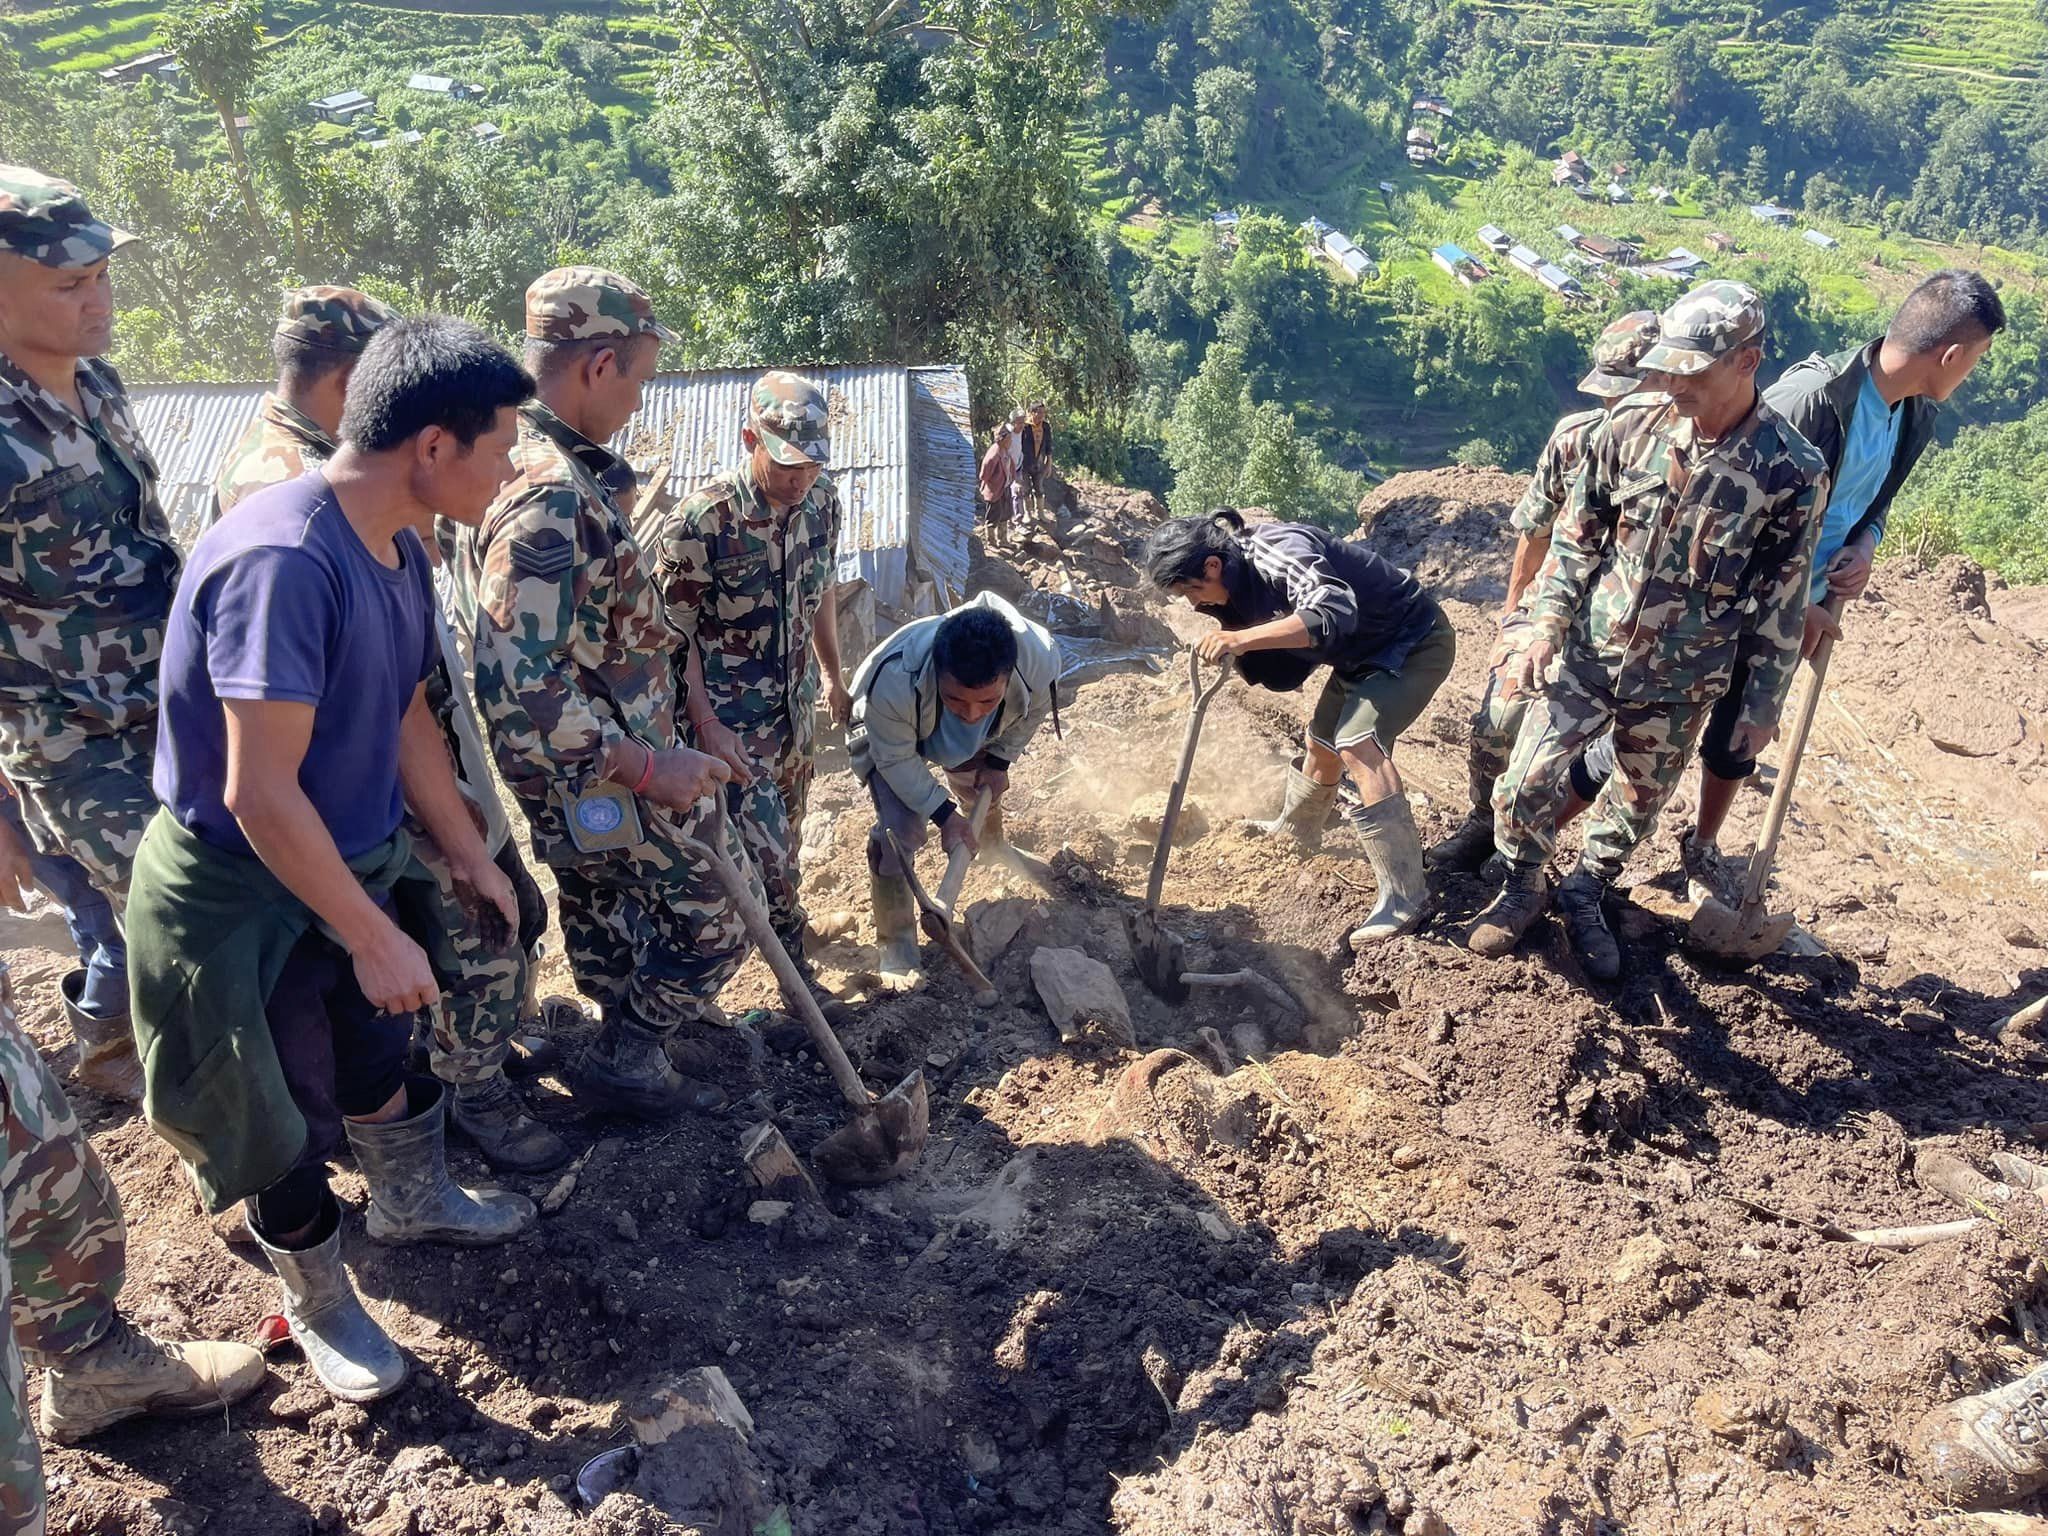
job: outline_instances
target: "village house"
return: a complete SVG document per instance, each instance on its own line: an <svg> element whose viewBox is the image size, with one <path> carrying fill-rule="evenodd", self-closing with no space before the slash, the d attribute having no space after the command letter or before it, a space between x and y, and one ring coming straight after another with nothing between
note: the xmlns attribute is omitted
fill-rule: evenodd
<svg viewBox="0 0 2048 1536"><path fill-rule="evenodd" d="M375 112L375 102L361 90L347 90L308 103L310 110L317 121L343 126L353 124L358 118Z"/></svg>
<svg viewBox="0 0 2048 1536"><path fill-rule="evenodd" d="M1802 238L1808 243L1824 250L1838 249L1840 242L1835 238L1817 229L1807 229L1802 234Z"/></svg>
<svg viewBox="0 0 2048 1536"><path fill-rule="evenodd" d="M1477 232L1477 237L1480 242L1498 254L1506 254L1515 243L1510 235L1495 225L1488 224L1481 227Z"/></svg>
<svg viewBox="0 0 2048 1536"><path fill-rule="evenodd" d="M1795 220L1794 211L1769 203L1750 205L1748 210L1751 216L1760 222L1779 228L1789 228Z"/></svg>
<svg viewBox="0 0 2048 1536"><path fill-rule="evenodd" d="M1433 249L1432 259L1435 264L1465 286L1470 287L1490 277L1492 272L1470 253L1453 243L1447 242Z"/></svg>
<svg viewBox="0 0 2048 1536"><path fill-rule="evenodd" d="M411 76L407 83L410 90L439 95L455 101L469 101L482 95L482 87L446 76L421 73Z"/></svg>

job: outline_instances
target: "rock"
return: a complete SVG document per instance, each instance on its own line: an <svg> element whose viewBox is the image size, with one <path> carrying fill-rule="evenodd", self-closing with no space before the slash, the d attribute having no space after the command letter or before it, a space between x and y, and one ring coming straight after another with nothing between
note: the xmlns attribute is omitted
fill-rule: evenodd
<svg viewBox="0 0 2048 1536"><path fill-rule="evenodd" d="M524 1339L530 1331L530 1319L526 1313L515 1309L504 1314L500 1319L498 1325L498 1333L506 1343L516 1343Z"/></svg>
<svg viewBox="0 0 2048 1536"><path fill-rule="evenodd" d="M1642 1279L1653 1279L1673 1264L1672 1249L1663 1239L1651 1233L1643 1233L1629 1240L1623 1247L1609 1278L1618 1286L1628 1286Z"/></svg>
<svg viewBox="0 0 2048 1536"><path fill-rule="evenodd" d="M1155 847L1166 808L1167 792L1159 791L1142 796L1132 805L1125 818L1125 830L1130 839ZM1198 802L1190 798L1184 798L1175 827L1174 843L1178 848L1200 840L1211 829L1208 819Z"/></svg>
<svg viewBox="0 0 2048 1536"><path fill-rule="evenodd" d="M792 1210L792 1202L783 1200L756 1200L749 1205L747 1215L751 1223L767 1226L776 1225L786 1218Z"/></svg>
<svg viewBox="0 0 2048 1536"><path fill-rule="evenodd" d="M1388 1156L1392 1166L1399 1170L1410 1171L1422 1167L1428 1160L1426 1154L1411 1145L1402 1145L1394 1149Z"/></svg>
<svg viewBox="0 0 2048 1536"><path fill-rule="evenodd" d="M1230 1223L1217 1213L1210 1211L1197 1212L1197 1222L1207 1236L1218 1242L1227 1243L1235 1239L1236 1232Z"/></svg>
<svg viewBox="0 0 2048 1536"><path fill-rule="evenodd" d="M627 1243L637 1243L640 1239L640 1233L637 1222L629 1211L620 1210L614 1213L613 1226L619 1238Z"/></svg>
<svg viewBox="0 0 2048 1536"><path fill-rule="evenodd" d="M985 969L993 965L1008 948L1030 918L1033 904L1025 898L1009 897L977 905L967 913L967 925L970 944L976 961Z"/></svg>
<svg viewBox="0 0 2048 1536"><path fill-rule="evenodd" d="M1409 1515L1404 1525L1405 1536L1449 1536L1450 1529L1443 1516L1429 1508L1419 1508Z"/></svg>
<svg viewBox="0 0 2048 1536"><path fill-rule="evenodd" d="M1091 1027L1101 1027L1120 1043L1129 1044L1134 1039L1129 1005L1110 968L1079 949L1040 948L1031 956L1030 971L1033 984L1063 1042L1076 1039Z"/></svg>
<svg viewBox="0 0 2048 1536"><path fill-rule="evenodd" d="M813 919L810 924L811 931L821 943L831 943L852 933L857 926L857 914L847 910L838 910Z"/></svg>
<svg viewBox="0 0 2048 1536"><path fill-rule="evenodd" d="M2006 943L2014 948L2037 949L2045 947L2036 932L2025 923L2018 923L2006 929L2003 936Z"/></svg>

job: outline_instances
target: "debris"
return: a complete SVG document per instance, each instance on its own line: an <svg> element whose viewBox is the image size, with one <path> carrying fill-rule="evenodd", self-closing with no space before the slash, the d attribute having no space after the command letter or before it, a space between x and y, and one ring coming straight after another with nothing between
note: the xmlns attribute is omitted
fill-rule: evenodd
<svg viewBox="0 0 2048 1536"><path fill-rule="evenodd" d="M1412 1171L1421 1167L1428 1161L1426 1154L1414 1146L1402 1145L1395 1148L1389 1155L1389 1160L1394 1168L1404 1171Z"/></svg>
<svg viewBox="0 0 2048 1536"><path fill-rule="evenodd" d="M821 943L830 943L845 937L853 932L857 926L857 917L852 911L838 910L813 919L810 924L811 931Z"/></svg>
<svg viewBox="0 0 2048 1536"><path fill-rule="evenodd" d="M686 1427L712 1422L725 1425L746 1438L754 1433L754 1421L720 1367L702 1367L684 1373L671 1382L655 1388L627 1414L636 1439L642 1447L662 1443Z"/></svg>
<svg viewBox="0 0 2048 1536"><path fill-rule="evenodd" d="M1125 818L1125 831L1130 840L1149 847L1157 843L1167 806L1168 792L1158 791L1140 797L1131 807ZM1190 845L1206 836L1210 828L1207 816L1196 801L1184 800L1174 825L1173 842L1176 847Z"/></svg>
<svg viewBox="0 0 2048 1536"><path fill-rule="evenodd" d="M2030 1043L2037 1039L2039 1026L2048 1015L2048 995L2017 1010L1999 1022L1996 1028L1997 1037L2003 1044L2019 1044Z"/></svg>
<svg viewBox="0 0 2048 1536"><path fill-rule="evenodd" d="M581 1153L560 1176L539 1202L539 1209L542 1215L553 1215L560 1211L576 1189L580 1174L598 1148L607 1143L601 1142Z"/></svg>
<svg viewBox="0 0 2048 1536"><path fill-rule="evenodd" d="M1980 1218L1919 1226L1891 1227L1858 1230L1841 1233L1838 1240L1846 1240L1880 1248L1907 1251L1968 1233L1984 1223ZM1837 1233L1829 1232L1833 1238Z"/></svg>
<svg viewBox="0 0 2048 1536"><path fill-rule="evenodd" d="M773 1122L764 1120L750 1127L742 1138L741 1150L750 1181L765 1195L780 1199L817 1201L820 1197L811 1176Z"/></svg>
<svg viewBox="0 0 2048 1536"><path fill-rule="evenodd" d="M1182 972L1180 982L1186 988L1243 988L1257 993L1275 1006L1295 1017L1300 1017L1303 1010L1294 997L1276 982L1252 969L1242 969L1225 973Z"/></svg>
<svg viewBox="0 0 2048 1536"><path fill-rule="evenodd" d="M1009 947L1030 917L1031 903L1024 898L1008 897L977 906L968 913L967 924L973 950L984 969L991 966Z"/></svg>
<svg viewBox="0 0 2048 1536"><path fill-rule="evenodd" d="M614 1228L621 1240L630 1243L640 1242L640 1233L637 1222L629 1211L621 1209L614 1214Z"/></svg>
<svg viewBox="0 0 2048 1536"><path fill-rule="evenodd" d="M1135 1040L1128 1003L1110 968L1079 949L1039 948L1031 955L1030 971L1033 984L1063 1042L1074 1041L1094 1025L1104 1028L1118 1043L1128 1045Z"/></svg>
<svg viewBox="0 0 2048 1536"><path fill-rule="evenodd" d="M1234 1069L1234 1064L1228 1048L1216 1030L1211 1026L1204 1025L1197 1032L1197 1036L1210 1063L1220 1076L1228 1076Z"/></svg>
<svg viewBox="0 0 2048 1536"><path fill-rule="evenodd" d="M756 1200L748 1206L747 1216L750 1223L766 1226L776 1225L788 1217L792 1209L792 1202L781 1200Z"/></svg>
<svg viewBox="0 0 2048 1536"><path fill-rule="evenodd" d="M1673 1253L1669 1244L1653 1233L1643 1233L1629 1239L1624 1245L1609 1277L1616 1286L1628 1286L1641 1279L1652 1279L1673 1264Z"/></svg>
<svg viewBox="0 0 2048 1536"><path fill-rule="evenodd" d="M2039 949L2046 947L2036 932L2028 925L2022 922L2014 924L2006 929L2002 936L2005 942L2014 948Z"/></svg>

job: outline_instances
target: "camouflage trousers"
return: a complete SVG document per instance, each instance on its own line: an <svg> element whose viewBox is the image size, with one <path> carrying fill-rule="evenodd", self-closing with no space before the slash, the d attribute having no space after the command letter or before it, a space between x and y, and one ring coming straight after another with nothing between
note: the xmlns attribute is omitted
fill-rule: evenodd
<svg viewBox="0 0 2048 1536"><path fill-rule="evenodd" d="M807 751L776 766L764 766L744 792L735 815L741 841L760 875L766 892L770 917L776 932L793 955L801 955L806 914L801 902L801 857L802 829L815 764Z"/></svg>
<svg viewBox="0 0 2048 1536"><path fill-rule="evenodd" d="M645 839L635 847L555 864L559 912L567 957L579 991L605 1011L607 1021L622 1016L664 1036L685 1022L703 1017L748 954L744 922L703 852L712 819L704 806L685 817L642 803ZM733 816L722 817L726 855L748 881L757 900L767 904L760 877L742 842Z"/></svg>
<svg viewBox="0 0 2048 1536"><path fill-rule="evenodd" d="M429 1054L433 1075L453 1087L484 1082L500 1073L520 1024L527 960L518 933L503 928L500 913L479 921L473 898L466 905L451 866L436 842L410 815L404 824L413 841L412 875L394 888L405 927L426 951L443 995L430 1014Z"/></svg>
<svg viewBox="0 0 2048 1536"><path fill-rule="evenodd" d="M124 908L134 855L158 804L152 785L155 748L155 721L123 733L92 738L62 763L6 764L7 775L21 797L24 820L39 852L68 856L84 867L95 887L119 909Z"/></svg>
<svg viewBox="0 0 2048 1536"><path fill-rule="evenodd" d="M5 1297L11 1326L4 1350L4 1401L0 1401L0 1532L41 1533L44 1528L44 1493L33 1406L24 1381L23 1362L47 1366L99 1339L112 1317L125 1274L125 1228L117 1193L57 1082L15 1019L11 984L0 967L0 1151L5 1151L0 1183L6 1198L6 1247L0 1255L0 1295Z"/></svg>
<svg viewBox="0 0 2048 1536"><path fill-rule="evenodd" d="M1526 717L1529 697L1520 693L1510 700L1503 697L1504 678L1489 672L1478 707L1470 720L1470 739L1468 751L1468 779L1472 810L1475 815L1491 818L1494 787L1508 768L1514 746Z"/></svg>
<svg viewBox="0 0 2048 1536"><path fill-rule="evenodd" d="M1557 821L1570 789L1572 763L1582 749L1612 727L1617 768L1589 811L1580 868L1604 881L1614 880L1630 853L1654 830L1659 813L1677 786L1707 714L1707 706L1681 703L1617 702L1603 681L1585 678L1567 667L1541 697L1531 702L1506 771L1494 789L1495 839L1500 853L1522 870L1541 866L1555 850Z"/></svg>

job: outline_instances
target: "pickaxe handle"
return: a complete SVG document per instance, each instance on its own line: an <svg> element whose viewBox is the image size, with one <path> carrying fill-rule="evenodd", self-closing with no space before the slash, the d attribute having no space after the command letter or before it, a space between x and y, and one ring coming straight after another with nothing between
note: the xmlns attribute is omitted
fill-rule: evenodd
<svg viewBox="0 0 2048 1536"><path fill-rule="evenodd" d="M1832 635L1821 639L1812 658L1812 675L1796 715L1767 813L1761 837L1750 864L1741 907L1747 912L1761 901L1774 864L1775 855L1796 783L1799 767L1823 690L1834 642ZM1839 595L1830 595L1824 607L1838 620L1843 601Z"/></svg>

